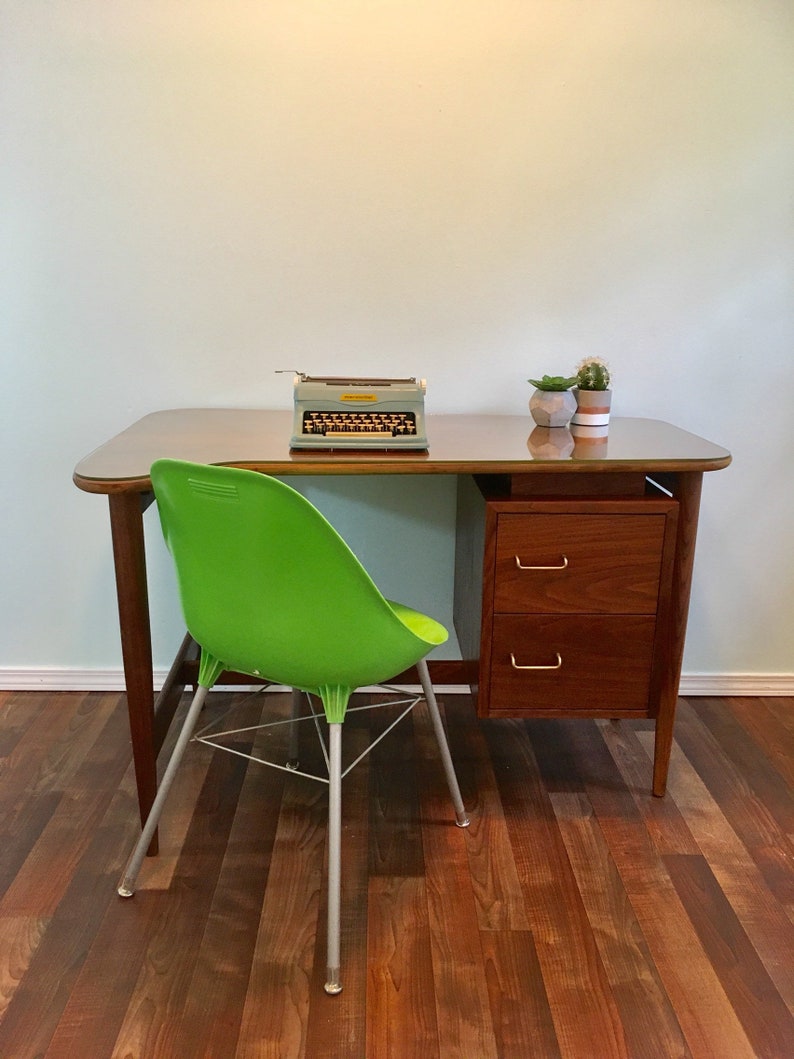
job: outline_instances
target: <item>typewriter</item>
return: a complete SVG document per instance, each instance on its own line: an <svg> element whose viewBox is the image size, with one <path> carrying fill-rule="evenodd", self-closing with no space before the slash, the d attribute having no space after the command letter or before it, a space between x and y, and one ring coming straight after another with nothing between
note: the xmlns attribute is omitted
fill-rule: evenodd
<svg viewBox="0 0 794 1059"><path fill-rule="evenodd" d="M426 450L428 446L425 425L424 407L425 381L412 378L362 378L322 377L296 373L294 383L294 409L293 432L290 444L292 449L407 449Z"/></svg>

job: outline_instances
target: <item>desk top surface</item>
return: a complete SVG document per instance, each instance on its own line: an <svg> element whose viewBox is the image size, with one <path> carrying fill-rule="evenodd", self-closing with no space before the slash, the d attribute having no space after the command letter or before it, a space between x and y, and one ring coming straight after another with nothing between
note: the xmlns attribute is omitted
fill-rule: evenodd
<svg viewBox="0 0 794 1059"><path fill-rule="evenodd" d="M594 441L572 438L567 430L535 428L529 416L463 414L426 416L429 451L291 451L292 411L208 408L164 410L147 415L79 461L74 472L74 483L84 491L99 493L148 490L150 463L162 457L247 467L275 475L314 474L515 474L552 472L589 473L602 471L691 472L714 470L727 466L731 458L726 449L665 422L649 419L612 417L607 438Z"/></svg>

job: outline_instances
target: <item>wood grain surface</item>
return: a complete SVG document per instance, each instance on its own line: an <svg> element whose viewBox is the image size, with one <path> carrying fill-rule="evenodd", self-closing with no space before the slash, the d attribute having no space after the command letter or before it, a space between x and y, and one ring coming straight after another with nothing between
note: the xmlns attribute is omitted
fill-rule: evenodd
<svg viewBox="0 0 794 1059"><path fill-rule="evenodd" d="M399 726L344 780L343 803L342 994L324 995L326 794L323 786L196 745L190 748L161 825L160 856L146 859L135 899L120 900L114 886L139 824L124 697L114 693L0 693L0 1055L5 1059L236 1059L246 1057L441 1059L786 1059L794 1054L794 701L787 699L693 699L679 701L666 798L652 798L647 781L654 740L652 720L516 719L478 721L468 695L440 696L471 826L456 828L428 719L421 709ZM208 711L232 705L254 722L265 708L288 716L289 695L211 694ZM354 757L387 717L361 711L345 725L345 756ZM238 747L285 751L286 728L278 735L240 734ZM315 743L301 744L301 762L320 763Z"/></svg>

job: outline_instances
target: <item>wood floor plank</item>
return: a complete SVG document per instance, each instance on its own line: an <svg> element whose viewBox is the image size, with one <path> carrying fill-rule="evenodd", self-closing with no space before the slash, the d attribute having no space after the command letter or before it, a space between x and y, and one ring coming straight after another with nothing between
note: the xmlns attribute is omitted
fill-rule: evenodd
<svg viewBox="0 0 794 1059"><path fill-rule="evenodd" d="M580 794L551 793L550 797L614 997L620 1011L628 1052L632 1057L686 1059L691 1055L638 923L619 873L605 842L588 797Z"/></svg>
<svg viewBox="0 0 794 1059"><path fill-rule="evenodd" d="M247 765L242 759L217 752L212 760L176 871L167 891L157 892L138 891L132 901L154 905L159 910L127 1012L116 1041L114 1054L165 1056L176 1054L180 1016L189 992L193 971L206 925L222 863L222 851L226 846Z"/></svg>
<svg viewBox="0 0 794 1059"><path fill-rule="evenodd" d="M17 742L12 755L4 760L0 820L4 843L0 860L0 916L33 909L38 914L47 915L48 899L51 907L57 887L53 880L58 878L49 857L66 857L68 863L77 863L79 841L83 850L91 829L118 786L130 755L125 743L128 729L119 709L121 696L68 695L63 716L51 709L49 697L32 696L37 712L31 722L30 731ZM85 820L82 831L72 831L76 820L83 820L82 806L94 806L93 820ZM17 711L12 711L12 727L18 722Z"/></svg>
<svg viewBox="0 0 794 1059"><path fill-rule="evenodd" d="M327 790L319 784L306 781L285 784L251 968L241 1024L237 1054L240 1059L290 1059L304 1055L307 1030L317 931L322 929L318 922L327 826Z"/></svg>
<svg viewBox="0 0 794 1059"><path fill-rule="evenodd" d="M631 794L651 841L659 853L685 853L698 854L700 850L684 820L673 798L658 798L651 795L648 785L649 771L648 755L638 737L641 726L634 722L605 720L596 722L604 741L615 761L625 784Z"/></svg>
<svg viewBox="0 0 794 1059"><path fill-rule="evenodd" d="M560 1051L532 933L528 930L487 930L482 932L482 940L489 997L490 1012L498 1054L505 1059L533 1056L537 1059L559 1059Z"/></svg>
<svg viewBox="0 0 794 1059"><path fill-rule="evenodd" d="M478 922L481 931L529 931L529 924L524 907L524 900L493 769L482 729L468 710L455 710L454 702L446 707L447 714L453 711L454 723L447 725L450 746L464 803L470 819L466 843L472 887L476 903ZM419 733L426 768L438 768L438 751L435 741L424 726Z"/></svg>
<svg viewBox="0 0 794 1059"><path fill-rule="evenodd" d="M0 760L3 764L4 770L8 767L13 753L19 742L24 738L39 724L46 730L48 718L47 706L52 697L48 692L17 692L3 689L0 693L0 715L2 719L0 726ZM7 771L4 776L4 787L8 776Z"/></svg>
<svg viewBox="0 0 794 1059"><path fill-rule="evenodd" d="M467 832L456 828L434 738L422 707L343 783L343 993L324 995L327 790L317 784L193 746L163 830L170 853L143 866L147 886L130 902L117 898L115 883L139 827L124 696L103 694L0 693L0 1055L4 1059L235 1059L239 1057L361 1058L638 1059L746 1059L786 1049L794 999L794 833L788 752L794 733L794 700L681 699L666 799L650 797L653 725L650 721L479 722L467 695L439 697L472 826ZM291 696L270 692L236 703L244 716L267 707L287 717ZM345 747L355 755L372 722L358 713L346 723ZM323 764L309 723L300 750L305 765ZM283 751L286 727L262 739ZM222 706L222 692L210 696L209 713Z"/></svg>
<svg viewBox="0 0 794 1059"><path fill-rule="evenodd" d="M602 1058L627 1056L625 1038L618 1011L556 820L524 725L520 722L500 722L499 728L488 726L489 744L520 877L543 978L562 1056L577 1059L587 1053L597 1039Z"/></svg>
<svg viewBox="0 0 794 1059"><path fill-rule="evenodd" d="M794 858L791 853L791 849L794 844L794 835L790 835L786 849L778 845L754 848L752 858L762 874L764 881L770 892L784 910L790 920L794 923Z"/></svg>
<svg viewBox="0 0 794 1059"><path fill-rule="evenodd" d="M684 705L675 731L677 742L707 786L712 797L717 798L733 828L749 848L778 843L794 830L794 793L736 721L724 707L715 706L713 700L705 699L699 702L696 710Z"/></svg>
<svg viewBox="0 0 794 1059"><path fill-rule="evenodd" d="M50 819L0 902L0 915L7 916L27 915L51 916L62 900L73 876L90 845L92 833L99 825L108 807L108 796L104 790L76 794L66 793L60 798Z"/></svg>
<svg viewBox="0 0 794 1059"><path fill-rule="evenodd" d="M724 987L755 1051L756 1059L774 1059L794 1055L794 1019L775 988L750 941L703 857L684 855L670 855L665 858L665 864L703 947Z"/></svg>
<svg viewBox="0 0 794 1059"><path fill-rule="evenodd" d="M83 887L105 913L93 934L87 934L86 956L64 968L66 980L72 984L45 1055L50 1059L92 1054L110 1056L114 1039L125 1012L152 922L139 914L129 915L129 910L115 893L115 885L124 859L139 825L131 769L110 801L107 812L93 834L80 866L78 877L85 872ZM54 917L59 921L72 913L68 899L59 906ZM91 755L106 760L106 754L95 755Z"/></svg>
<svg viewBox="0 0 794 1059"><path fill-rule="evenodd" d="M644 828L638 825L639 816L632 795L627 791L589 789L588 793L606 843L617 868L660 979L671 1002L693 1059L712 1059L716 1056L729 1056L733 1059L753 1059L753 1049L729 1000L702 947L660 856Z"/></svg>
<svg viewBox="0 0 794 1059"><path fill-rule="evenodd" d="M276 808L281 802L285 782L290 782L284 772L251 762L246 768L221 868L175 1036L185 1055L215 1059L234 1059L268 874L278 818ZM278 759L286 757L286 738L274 745L268 730L255 734L251 748L253 754L271 754ZM262 720L260 709L252 721Z"/></svg>
<svg viewBox="0 0 794 1059"><path fill-rule="evenodd" d="M45 906L36 907L37 897L27 892L31 876L31 864L43 850L49 850L58 825L53 823L60 809L68 813L73 800L64 796L65 786L73 771L91 749L91 738L105 723L112 700L73 694L69 695L54 718L46 707L47 697L34 694L27 698L19 696L11 698L3 715L3 731L7 720L14 739L6 741L8 754L3 758L3 797L0 810L0 825L4 839L0 870L0 915L24 914L26 909L36 908L36 914L47 915ZM33 870L34 884L45 883L51 893L60 886L51 872L42 873ZM88 711L94 724L88 725L76 721L87 702L95 705L98 700L101 708ZM118 775L110 769L110 781L118 781ZM101 780L94 784L94 801L97 788L104 786ZM27 883L19 877L24 871L28 872ZM62 772L53 763L61 764Z"/></svg>
<svg viewBox="0 0 794 1059"><path fill-rule="evenodd" d="M445 1042L443 1056L466 1058L474 1055L486 1059L497 1054L489 1012L490 1008L484 954L478 925L477 904L470 874L467 847L468 829L456 826L448 788L426 716L421 729L418 778L433 968L433 981L439 1030Z"/></svg>
<svg viewBox="0 0 794 1059"><path fill-rule="evenodd" d="M57 789L63 789L58 776L48 768L48 761L69 729L72 717L79 707L83 699L82 695L72 694L62 699L57 713L47 708L50 697L42 693L30 693L30 698L18 696L12 701L9 711L10 732L4 737L9 744L7 752L3 754L3 787L7 794L21 790L33 791L42 790L43 784L39 784L39 777L43 775L55 780Z"/></svg>
<svg viewBox="0 0 794 1059"><path fill-rule="evenodd" d="M416 784L416 764L413 749L413 715L403 720L370 754L370 874L403 877L409 875L423 876L424 864L420 830L418 826L419 812ZM371 715L371 734L373 739L378 737L398 715L396 707L374 710Z"/></svg>
<svg viewBox="0 0 794 1059"><path fill-rule="evenodd" d="M81 968L45 1053L45 1059L65 1059L72 1056L111 1056L142 963L145 958L151 933L156 927L159 910L153 903L127 902L110 897L104 916L96 931L88 955Z"/></svg>
<svg viewBox="0 0 794 1059"><path fill-rule="evenodd" d="M149 941L162 922L162 901L168 894L152 899L114 900L109 908L51 1044L51 1056L111 1055L137 984L140 988L139 972L149 953ZM177 1033L180 1045L190 1049L186 1054L202 1054L204 1045L213 1047L212 1055L233 1054L237 1033L222 1036L221 1030L229 1030L229 1008L221 1006L228 991L228 976L241 972L238 962L207 967L204 957L205 932L193 971L194 980L204 972L203 982L213 981L213 989L189 988ZM161 834L161 849L178 839L180 846L186 843L186 828L173 826L174 816L186 815L189 823L193 814L180 807L189 797L195 809L213 755L196 746L189 751L167 804ZM228 886L221 892L221 900L250 902L251 878L239 858L234 862L235 876L248 884L237 890L229 876L223 880ZM236 921L227 904L223 911L230 913L220 927L225 938L232 938L236 949L242 947L235 931ZM144 869L163 860L177 864L179 848L172 857L158 857L145 862ZM231 1052L221 1053L216 1047L219 1036L227 1045L231 1040ZM245 966L239 1001L240 1009L249 971ZM137 816L130 796L126 814L131 821ZM254 902L254 935L260 906ZM203 807L211 806L212 798L204 796ZM235 827L243 813L239 810L235 814ZM235 846L231 832L227 848ZM229 875L228 860L224 860L224 867ZM131 848L131 838L123 855ZM203 1041L193 1052L197 1040Z"/></svg>
<svg viewBox="0 0 794 1059"><path fill-rule="evenodd" d="M0 917L0 1020L7 1009L16 989L27 973L33 955L38 947L50 921L46 917L32 916L19 916L17 917Z"/></svg>
<svg viewBox="0 0 794 1059"><path fill-rule="evenodd" d="M109 725L114 728L121 719L117 709L119 698L118 694L88 693L66 693L62 708L55 712L44 710L29 726L6 759L8 789L19 787L31 792L62 791L73 785L73 779L104 729ZM100 771L94 771L94 786L108 789Z"/></svg>
<svg viewBox="0 0 794 1059"><path fill-rule="evenodd" d="M0 1022L0 1055L22 1059L44 1055L79 979L81 971L110 903L118 900L114 885L118 872L122 848L130 842L120 821L129 819L134 807L130 797L120 793L112 799L105 818L91 836L76 870L66 881L67 885L43 936L32 954L24 976L16 989ZM41 873L49 873L52 867L45 861L40 866Z"/></svg>
<svg viewBox="0 0 794 1059"><path fill-rule="evenodd" d="M711 797L705 785L679 747L675 744L671 756L668 790L674 798L710 867L730 902L771 978L790 1010L794 1012L794 962L790 955L794 950L794 929L791 922L767 885L757 865L718 804ZM651 748L648 743L646 749L650 756Z"/></svg>
<svg viewBox="0 0 794 1059"><path fill-rule="evenodd" d="M31 793L17 790L7 791L4 784L2 808L0 812L0 832L3 836L2 851L0 860L0 915L13 915L8 905L4 911L3 902L7 893L13 886L26 861L41 839L63 797L62 792Z"/></svg>
<svg viewBox="0 0 794 1059"><path fill-rule="evenodd" d="M215 751L202 746L191 746L183 761L168 798L167 806L158 828L159 846L158 856L145 858L140 870L137 883L137 892L149 890L160 891L169 889L179 863L202 789L207 780L208 773Z"/></svg>
<svg viewBox="0 0 794 1059"><path fill-rule="evenodd" d="M424 824L426 873L433 972L432 980L439 1030L445 1042L443 1055L463 1059L474 1055L486 1059L497 1055L490 1011L484 955L478 928L474 896L467 873L467 860L461 832L452 822L447 821L446 825L430 822Z"/></svg>
<svg viewBox="0 0 794 1059"><path fill-rule="evenodd" d="M586 781L583 773L590 767L590 762L578 754L568 738L569 734L570 722L564 719L541 718L525 720L524 726L530 741L536 750L535 757L540 776L548 792L582 791ZM537 752L541 747L543 752Z"/></svg>
<svg viewBox="0 0 794 1059"><path fill-rule="evenodd" d="M759 747L767 760L779 773L789 789L794 789L794 698L773 700L769 698L736 697L722 700L723 704L738 721Z"/></svg>
<svg viewBox="0 0 794 1059"><path fill-rule="evenodd" d="M424 880L416 877L394 878L379 875L370 878L369 891L366 1050L359 1054L375 1057L403 1056L407 1059L437 1059L440 1053L426 888Z"/></svg>
<svg viewBox="0 0 794 1059"><path fill-rule="evenodd" d="M720 805L716 834L723 835L731 847L737 847L737 864L743 864L748 854L764 881L766 892L760 901L766 906L769 894L779 900L789 920L794 902L794 841L790 838L794 828L794 791L783 780L779 772L733 717L729 704L719 700L698 700L696 709L686 706L682 710L677 740L690 764L690 773L697 781L690 803L702 802L707 809ZM710 862L719 851L704 833L703 840L710 843ZM756 873L752 870L739 885L750 884ZM723 825L730 827L730 836Z"/></svg>
<svg viewBox="0 0 794 1059"><path fill-rule="evenodd" d="M58 916L51 921L40 943L33 953L23 978L14 992L0 1023L0 1055L23 1059L44 1055L66 1007L86 951L97 931L106 907L95 901L87 901L78 922L70 916Z"/></svg>
<svg viewBox="0 0 794 1059"><path fill-rule="evenodd" d="M47 917L60 901L80 861L84 857L121 781L130 755L125 745L126 728L119 723L118 696L95 696L71 696L65 716L52 725L53 746L42 756L47 765L31 770L32 782L28 807L34 810L36 825L43 825L28 850L16 840L23 821L11 822L8 855L16 865L15 877L8 882L0 902L0 915L32 914ZM60 761L63 774L52 764ZM25 850L24 862L17 860ZM36 740L42 739L42 733L37 731ZM45 825L43 817L47 812L49 816Z"/></svg>
<svg viewBox="0 0 794 1059"><path fill-rule="evenodd" d="M788 734L788 738L784 737L783 741L784 745L790 745L790 739L794 737L794 696L785 696L777 697L765 696L758 699L750 700L762 703L765 709L782 727Z"/></svg>
<svg viewBox="0 0 794 1059"><path fill-rule="evenodd" d="M525 722L525 726L533 747L540 775L547 792L584 791L589 786L597 786L607 789L623 789L624 781L614 759L604 741L601 729L596 720L582 719L540 719ZM549 740L557 759L564 755L572 762L569 768L571 779L567 784L559 773L547 778L545 761L549 754ZM644 790L650 791L651 775L646 771L643 780ZM573 780L574 768L577 779Z"/></svg>
<svg viewBox="0 0 794 1059"><path fill-rule="evenodd" d="M42 770L37 780L37 787L82 791L101 789L111 793L117 789L119 770L124 768L128 756L124 744L128 740L129 724L126 710L117 693L92 692L79 696L67 730L48 755L46 769Z"/></svg>

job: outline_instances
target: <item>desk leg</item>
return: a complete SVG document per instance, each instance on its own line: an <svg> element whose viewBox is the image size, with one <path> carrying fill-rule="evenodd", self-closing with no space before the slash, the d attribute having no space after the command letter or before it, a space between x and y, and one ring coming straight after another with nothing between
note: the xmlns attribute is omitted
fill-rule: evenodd
<svg viewBox="0 0 794 1059"><path fill-rule="evenodd" d="M155 797L157 784L154 718L153 668L143 525L143 513L152 500L152 495L131 492L109 494L110 515L123 661L131 737L141 820L145 821ZM157 853L157 838L156 834L149 849L150 854Z"/></svg>
<svg viewBox="0 0 794 1059"><path fill-rule="evenodd" d="M684 649L702 484L702 472L681 474L663 482L673 493L679 503L676 556L668 636L659 697L659 708L656 720L652 793L659 798L665 794Z"/></svg>

